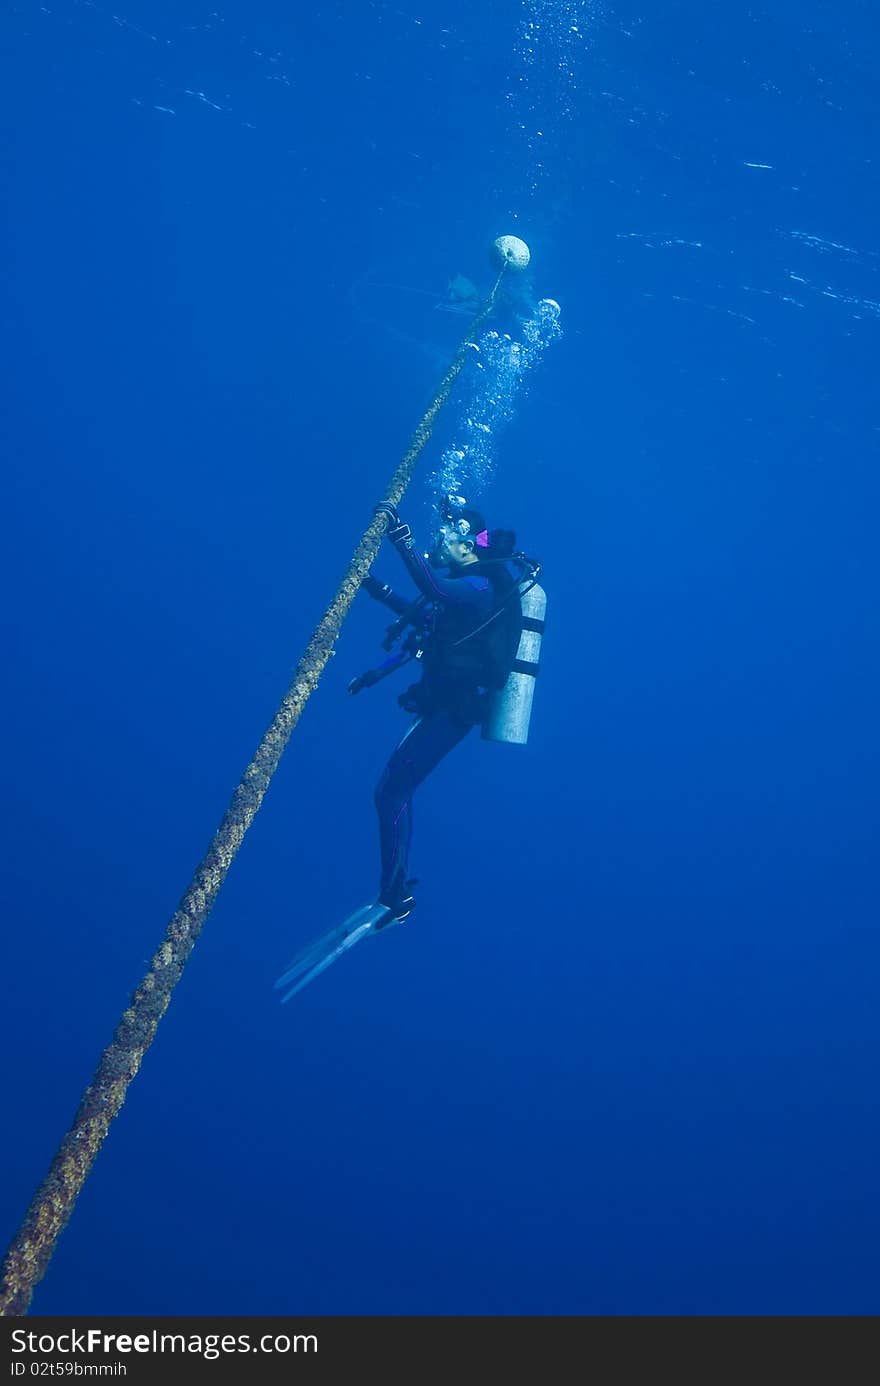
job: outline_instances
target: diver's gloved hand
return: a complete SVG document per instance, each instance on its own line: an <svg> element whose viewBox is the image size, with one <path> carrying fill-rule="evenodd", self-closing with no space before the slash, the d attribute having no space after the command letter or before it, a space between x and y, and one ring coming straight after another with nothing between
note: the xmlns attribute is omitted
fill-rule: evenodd
<svg viewBox="0 0 880 1386"><path fill-rule="evenodd" d="M389 584L381 582L369 573L362 581L361 586L368 596L377 600L383 600L391 594L392 590Z"/></svg>
<svg viewBox="0 0 880 1386"><path fill-rule="evenodd" d="M409 526L402 522L396 509L389 502L381 502L374 509L374 513L387 515L388 521L388 527L386 531L386 535L392 543L397 544L409 539L411 535L411 530Z"/></svg>

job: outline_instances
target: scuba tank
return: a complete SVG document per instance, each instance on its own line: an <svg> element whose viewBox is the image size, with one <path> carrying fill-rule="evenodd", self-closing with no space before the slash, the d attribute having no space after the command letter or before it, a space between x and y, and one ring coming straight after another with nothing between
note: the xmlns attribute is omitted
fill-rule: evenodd
<svg viewBox="0 0 880 1386"><path fill-rule="evenodd" d="M516 656L504 686L491 695L488 710L482 725L482 739L490 741L522 745L527 744L536 677L539 670L539 659L545 622L546 592L533 578L521 595L521 605L523 617L522 631Z"/></svg>

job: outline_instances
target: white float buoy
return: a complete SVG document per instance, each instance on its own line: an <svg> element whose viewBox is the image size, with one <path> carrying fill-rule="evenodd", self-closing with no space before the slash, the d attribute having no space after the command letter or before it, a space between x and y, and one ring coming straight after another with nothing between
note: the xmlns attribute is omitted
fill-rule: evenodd
<svg viewBox="0 0 880 1386"><path fill-rule="evenodd" d="M504 235L497 238L493 244L493 251L496 259L501 263L519 270L526 269L530 261L530 250L524 241L512 235Z"/></svg>

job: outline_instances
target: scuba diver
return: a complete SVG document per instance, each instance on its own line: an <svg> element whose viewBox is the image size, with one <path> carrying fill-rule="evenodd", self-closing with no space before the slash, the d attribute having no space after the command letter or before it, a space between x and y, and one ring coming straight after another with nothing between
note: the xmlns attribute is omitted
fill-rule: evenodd
<svg viewBox="0 0 880 1386"><path fill-rule="evenodd" d="M386 534L420 593L414 605L369 576L363 584L366 592L412 622L418 643L409 642L421 666L422 678L397 699L403 709L418 716L394 751L377 786L375 800L379 823L382 869L378 901L388 909L390 922L403 920L414 906L407 874L412 827L412 799L416 787L484 718L488 694L503 687L516 656L523 625L518 584L506 561L516 546L512 531L489 531L482 514L463 505L454 512L450 507L428 560L417 551L410 529L390 507L383 507L390 519Z"/></svg>
<svg viewBox="0 0 880 1386"><path fill-rule="evenodd" d="M399 642L400 648L383 664L350 682L351 695L375 684L411 662L418 662L422 677L397 698L402 708L417 717L393 752L377 785L375 799L379 825L381 873L377 898L304 949L274 985L288 989L282 1000L287 1001L360 939L406 920L415 904L411 888L417 883L408 876L414 792L436 766L478 725L485 724L493 700L516 678L529 683L528 708L537 665L517 659L524 627L540 633L544 621L524 620L522 596L536 587L540 565L515 552L515 534L509 530L489 530L485 518L460 497L448 497L442 506L442 520L430 555L419 553L410 530L392 506L384 502L375 509L388 517L386 535L419 592L414 600L400 595L370 574L362 582L363 591L395 612L398 619L389 627L382 647L389 652ZM525 736L492 735L491 740L525 740Z"/></svg>

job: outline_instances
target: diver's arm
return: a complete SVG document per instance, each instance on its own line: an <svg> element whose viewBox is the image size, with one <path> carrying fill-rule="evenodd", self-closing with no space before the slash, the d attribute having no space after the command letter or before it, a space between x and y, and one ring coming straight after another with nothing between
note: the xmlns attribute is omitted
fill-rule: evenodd
<svg viewBox="0 0 880 1386"><path fill-rule="evenodd" d="M461 608L469 606L480 608L486 604L486 594L490 592L490 584L484 579L472 581L444 578L431 568L416 546L409 526L401 521L395 509L384 501L377 509L384 512L388 517L386 536L395 548L420 593L430 601Z"/></svg>
<svg viewBox="0 0 880 1386"><path fill-rule="evenodd" d="M388 536L421 594L430 601L459 606L473 605L475 592L473 586L460 580L445 578L432 569L418 550L407 525L402 527L407 532L397 538L392 531Z"/></svg>
<svg viewBox="0 0 880 1386"><path fill-rule="evenodd" d="M369 573L362 581L361 587L370 597L394 611L397 615L401 615L410 610L412 604L412 600L399 595L393 591L389 584L380 582Z"/></svg>

